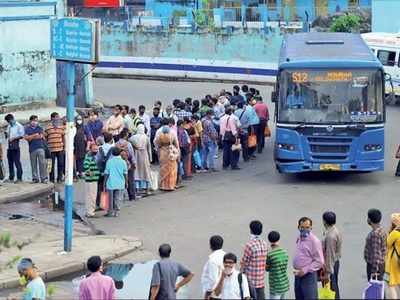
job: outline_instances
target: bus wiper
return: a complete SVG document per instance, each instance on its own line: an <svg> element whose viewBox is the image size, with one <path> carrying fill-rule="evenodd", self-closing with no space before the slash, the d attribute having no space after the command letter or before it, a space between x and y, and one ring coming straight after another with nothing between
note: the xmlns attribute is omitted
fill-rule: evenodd
<svg viewBox="0 0 400 300"><path fill-rule="evenodd" d="M306 124L305 120L304 122L302 122L293 129L296 129L305 128L307 124Z"/></svg>

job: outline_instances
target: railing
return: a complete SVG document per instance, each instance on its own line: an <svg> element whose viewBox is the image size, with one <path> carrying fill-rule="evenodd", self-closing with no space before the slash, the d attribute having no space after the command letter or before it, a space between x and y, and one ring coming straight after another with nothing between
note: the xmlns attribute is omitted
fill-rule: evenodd
<svg viewBox="0 0 400 300"><path fill-rule="evenodd" d="M126 6L122 8L96 9L88 9L84 8L79 11L79 16L98 18L104 23L121 22L127 25L128 29L135 30L138 28L157 28L160 30L185 30L194 31L199 29L206 30L208 29L215 30L230 28L233 30L238 29L251 29L258 30L272 28L286 29L291 30L298 31L306 28L307 22L311 22L320 15L332 15L341 11L341 7L314 7L316 6L277 7L274 9L268 9L264 4L256 7L221 7L209 9L196 9L192 7L185 7L179 6L171 12L165 13L161 17L159 12L155 13L151 10L141 10L133 6ZM361 10L368 11L370 7L356 8L353 7L348 10L353 13L357 13Z"/></svg>

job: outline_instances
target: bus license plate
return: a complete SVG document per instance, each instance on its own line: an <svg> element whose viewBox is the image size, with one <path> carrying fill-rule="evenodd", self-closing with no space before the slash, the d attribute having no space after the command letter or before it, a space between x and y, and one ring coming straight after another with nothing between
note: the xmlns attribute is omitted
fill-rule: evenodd
<svg viewBox="0 0 400 300"><path fill-rule="evenodd" d="M321 164L320 166L320 170L323 171L340 171L341 169L341 165L339 164Z"/></svg>

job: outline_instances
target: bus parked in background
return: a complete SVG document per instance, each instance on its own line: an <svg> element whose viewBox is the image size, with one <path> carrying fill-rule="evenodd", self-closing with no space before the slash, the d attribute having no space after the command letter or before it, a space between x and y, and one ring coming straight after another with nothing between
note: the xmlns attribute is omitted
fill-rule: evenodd
<svg viewBox="0 0 400 300"><path fill-rule="evenodd" d="M276 129L274 151L274 157L277 169L284 173L291 173L313 171L376 171L384 169L384 128L385 118L384 95L385 74L382 64L372 53L360 35L344 33L322 33L315 32L289 35L284 39L281 49L276 87L271 97L276 104Z"/></svg>
<svg viewBox="0 0 400 300"><path fill-rule="evenodd" d="M392 91L396 98L400 97L400 33L396 34L392 33L372 33L361 34L363 38L372 51L378 58L384 67L386 73L390 75L391 79L386 81L386 94L389 96ZM393 101L393 99L389 97L386 99L389 99Z"/></svg>

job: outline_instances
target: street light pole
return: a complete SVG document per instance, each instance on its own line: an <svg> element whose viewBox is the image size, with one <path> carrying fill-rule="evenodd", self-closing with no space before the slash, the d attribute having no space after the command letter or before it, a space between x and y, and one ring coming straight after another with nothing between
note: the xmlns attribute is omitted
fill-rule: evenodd
<svg viewBox="0 0 400 300"><path fill-rule="evenodd" d="M73 183L73 156L74 134L74 121L75 99L75 62L66 62L67 86L67 113L66 142L66 146L65 183L65 193L64 216L64 251L69 252L72 250L72 211L74 194Z"/></svg>

